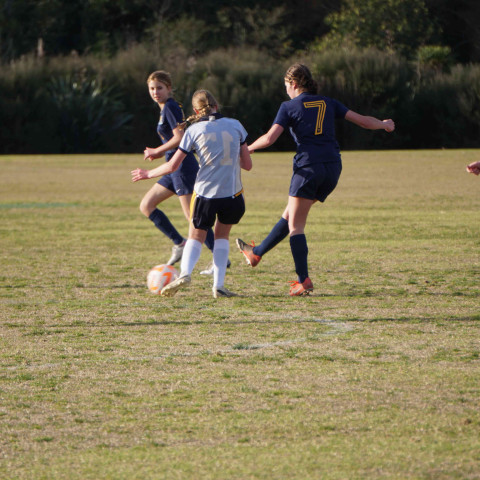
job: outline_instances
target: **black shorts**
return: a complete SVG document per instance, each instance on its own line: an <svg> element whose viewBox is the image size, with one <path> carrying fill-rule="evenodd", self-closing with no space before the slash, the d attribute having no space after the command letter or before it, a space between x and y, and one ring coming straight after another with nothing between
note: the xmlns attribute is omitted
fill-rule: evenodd
<svg viewBox="0 0 480 480"><path fill-rule="evenodd" d="M332 162L328 163L322 163L310 165L302 167L294 167L294 170L290 185L289 196L296 197L300 197L323 202L335 188L338 182L342 170L342 166L341 162Z"/></svg>
<svg viewBox="0 0 480 480"><path fill-rule="evenodd" d="M243 193L234 197L216 198L212 199L198 196L194 193L192 198L191 209L191 216L195 229L207 230L215 225L216 218L221 223L229 225L239 223L245 212L245 203Z"/></svg>

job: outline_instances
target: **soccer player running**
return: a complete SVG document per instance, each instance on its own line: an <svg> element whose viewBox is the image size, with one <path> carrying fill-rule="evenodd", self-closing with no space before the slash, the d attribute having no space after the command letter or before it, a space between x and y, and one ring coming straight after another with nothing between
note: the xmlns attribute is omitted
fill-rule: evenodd
<svg viewBox="0 0 480 480"><path fill-rule="evenodd" d="M308 68L304 65L298 63L291 66L287 71L284 78L286 91L291 100L282 103L271 128L248 147L250 153L271 146L288 127L297 146L293 162L293 173L291 181L287 206L281 218L260 245L249 244L240 239L236 239L236 243L249 265L256 266L264 255L290 234L290 245L298 280L291 283L289 295L294 296L308 295L314 289L308 270L308 248L304 230L310 209L316 201L324 202L327 197L336 187L342 168L340 151L335 135L335 120L344 118L363 128L372 130L383 129L391 133L396 126L392 120L379 120L373 117L361 115L347 108L336 100L317 94L317 85Z"/></svg>
<svg viewBox="0 0 480 480"><path fill-rule="evenodd" d="M245 208L241 178L241 168L249 171L252 167L252 162L246 141L247 133L239 121L222 116L218 111L218 102L208 90L198 90L193 94L192 103L195 114L186 121L194 123L186 129L177 151L168 163L151 170L136 169L131 172L133 182L171 174L179 169L192 150L196 150L199 160L200 168L196 178L191 206L189 236L182 256L180 277L162 289L161 295L172 296L183 286L190 284L192 272L200 256L202 247L207 235L207 231L214 226L213 271L213 298L237 296L224 287L224 282L229 252L229 234L233 225L238 223L244 214Z"/></svg>
<svg viewBox="0 0 480 480"><path fill-rule="evenodd" d="M173 265L181 259L186 240L175 228L165 213L156 207L161 203L174 195L178 196L185 217L189 220L189 208L196 176L199 169L198 163L193 153L189 153L178 170L162 177L159 181L150 188L143 198L140 204L140 211L153 222L155 226L173 242L172 253L166 265ZM183 136L183 130L178 126L186 120L181 106L173 97L173 90L171 77L168 72L160 70L150 74L147 80L148 89L151 97L158 105L160 109L160 117L157 128L157 132L162 142L160 146L156 148L146 147L144 151L144 159L151 161L165 156L167 163L173 157ZM206 241L209 250L213 250L213 231L209 230Z"/></svg>

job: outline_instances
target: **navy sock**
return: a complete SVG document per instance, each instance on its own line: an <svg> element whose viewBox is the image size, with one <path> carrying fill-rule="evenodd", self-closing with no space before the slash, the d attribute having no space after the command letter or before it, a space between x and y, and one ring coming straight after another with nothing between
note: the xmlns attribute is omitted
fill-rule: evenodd
<svg viewBox="0 0 480 480"><path fill-rule="evenodd" d="M155 209L148 218L154 223L156 227L177 245L181 244L184 240L183 236L179 234L166 215L159 209Z"/></svg>
<svg viewBox="0 0 480 480"><path fill-rule="evenodd" d="M256 255L262 256L277 245L279 243L287 236L289 232L288 221L282 217L281 218L260 245L254 247L252 252Z"/></svg>
<svg viewBox="0 0 480 480"><path fill-rule="evenodd" d="M207 235L204 243L207 247L207 248L213 252L214 244L214 236L213 229L211 228L207 231Z"/></svg>
<svg viewBox="0 0 480 480"><path fill-rule="evenodd" d="M308 263L307 259L308 255L308 248L306 240L306 236L303 234L299 234L290 237L290 244L293 257L295 265L295 269L298 276L298 282L303 283L308 276Z"/></svg>

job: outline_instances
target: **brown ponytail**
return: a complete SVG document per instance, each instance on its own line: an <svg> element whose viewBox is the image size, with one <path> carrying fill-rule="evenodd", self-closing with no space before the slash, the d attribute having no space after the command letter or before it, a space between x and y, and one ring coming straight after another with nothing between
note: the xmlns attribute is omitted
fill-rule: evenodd
<svg viewBox="0 0 480 480"><path fill-rule="evenodd" d="M311 73L307 66L297 63L289 67L285 75L285 81L291 84L293 83L297 84L299 88L309 93L314 94L318 93L318 87L317 83L313 78Z"/></svg>

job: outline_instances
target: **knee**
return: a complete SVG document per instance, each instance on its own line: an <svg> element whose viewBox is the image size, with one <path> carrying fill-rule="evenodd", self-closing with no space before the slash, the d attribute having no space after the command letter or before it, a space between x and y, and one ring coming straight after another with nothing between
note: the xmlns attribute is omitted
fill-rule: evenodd
<svg viewBox="0 0 480 480"><path fill-rule="evenodd" d="M152 207L149 202L145 199L143 199L140 204L139 207L140 212L144 215L144 216L149 217L153 210L154 210L155 206Z"/></svg>
<svg viewBox="0 0 480 480"><path fill-rule="evenodd" d="M203 244L205 241L207 233L207 231L199 229L191 229L189 233L189 239L192 239L197 241Z"/></svg>

